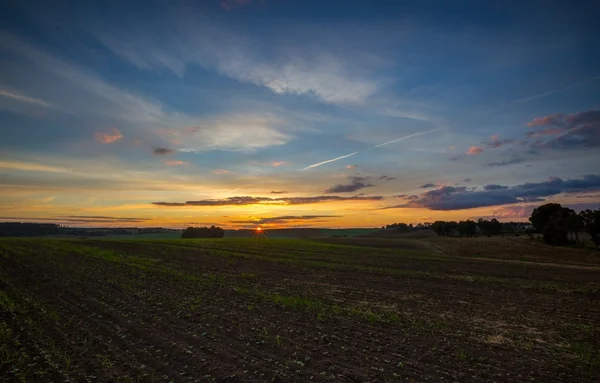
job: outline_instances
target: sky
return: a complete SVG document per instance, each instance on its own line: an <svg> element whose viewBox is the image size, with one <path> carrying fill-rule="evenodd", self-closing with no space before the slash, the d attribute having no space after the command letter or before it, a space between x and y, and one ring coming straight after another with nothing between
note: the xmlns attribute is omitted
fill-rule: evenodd
<svg viewBox="0 0 600 383"><path fill-rule="evenodd" d="M0 221L54 222L74 226L145 226L182 227L214 224L225 228L264 227L376 227L395 222L413 223L486 217L523 221L541 203L558 202L577 210L600 207L600 26L597 22L600 6L586 1L325 1L297 0L115 1L7 1L0 8Z"/></svg>

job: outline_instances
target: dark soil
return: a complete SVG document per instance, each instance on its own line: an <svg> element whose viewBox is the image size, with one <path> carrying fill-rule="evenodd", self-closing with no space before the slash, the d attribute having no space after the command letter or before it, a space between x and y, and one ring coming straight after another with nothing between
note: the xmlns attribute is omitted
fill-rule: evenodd
<svg viewBox="0 0 600 383"><path fill-rule="evenodd" d="M198 381L239 382L374 381L597 381L600 377L600 296L600 274L596 268L527 264L455 257L441 258L435 253L405 254L397 250L344 247L299 241L241 240L214 240L147 242L35 240L0 240L0 380L51 381Z"/></svg>

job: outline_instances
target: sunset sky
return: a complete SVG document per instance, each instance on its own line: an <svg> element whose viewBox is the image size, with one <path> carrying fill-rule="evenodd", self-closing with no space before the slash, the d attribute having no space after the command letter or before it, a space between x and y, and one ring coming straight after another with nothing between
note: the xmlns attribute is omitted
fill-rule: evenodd
<svg viewBox="0 0 600 383"><path fill-rule="evenodd" d="M373 227L395 222L418 222L495 216L503 220L527 220L533 208L547 201L563 203L576 210L600 207L600 7L589 2L465 1L461 2L401 1L219 0L195 1L8 1L0 7L0 221L54 222L76 226L162 226L217 225L228 228L305 226L310 227Z"/></svg>

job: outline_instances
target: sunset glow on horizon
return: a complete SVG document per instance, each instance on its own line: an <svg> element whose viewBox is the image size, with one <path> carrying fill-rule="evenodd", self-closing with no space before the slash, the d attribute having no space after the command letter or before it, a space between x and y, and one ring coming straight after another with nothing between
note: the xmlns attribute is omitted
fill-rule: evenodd
<svg viewBox="0 0 600 383"><path fill-rule="evenodd" d="M0 61L0 221L49 222L82 227L165 227L212 226L261 230L292 227L378 227L395 222L414 223L495 217L503 221L526 221L534 208L545 202L558 202L576 210L600 208L600 56L596 48L599 27L588 10L572 6L523 4L519 11L475 2L464 12L455 12L450 4L430 8L416 4L344 2L343 7L296 0L228 1L186 2L179 8L163 2L138 3L145 12L127 12L116 4L45 5L10 1L1 6Z"/></svg>

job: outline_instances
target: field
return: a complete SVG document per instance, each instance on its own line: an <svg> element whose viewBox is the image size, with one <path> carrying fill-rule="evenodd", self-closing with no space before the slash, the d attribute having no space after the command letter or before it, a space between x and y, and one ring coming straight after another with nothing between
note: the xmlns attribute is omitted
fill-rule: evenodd
<svg viewBox="0 0 600 383"><path fill-rule="evenodd" d="M600 381L600 256L597 252L574 249L554 249L522 239L472 240L435 239L425 241L334 238L326 242L281 239L155 240L0 239L0 381L238 382L377 381Z"/></svg>

